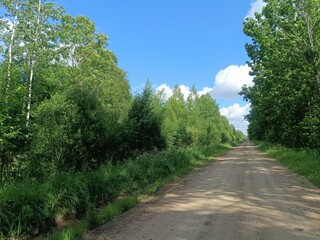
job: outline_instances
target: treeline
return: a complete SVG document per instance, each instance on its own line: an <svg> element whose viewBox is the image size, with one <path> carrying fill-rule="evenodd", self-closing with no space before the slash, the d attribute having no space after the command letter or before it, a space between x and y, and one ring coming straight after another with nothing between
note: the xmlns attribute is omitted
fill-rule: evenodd
<svg viewBox="0 0 320 240"><path fill-rule="evenodd" d="M0 237L33 236L50 230L57 222L58 216L80 218L88 214L89 209L114 200L119 196L135 191L144 186L167 176L188 170L195 164L200 155L209 155L222 150L221 145L236 145L245 139L244 134L230 125L226 118L220 115L218 106L209 94L199 96L195 86L186 100L178 85L174 89L173 94L169 99L161 92L155 92L148 81L142 93L132 96L125 72L117 66L117 58L108 48L108 39L106 35L97 32L94 23L84 16L73 17L65 13L64 9L51 1L41 0L0 0L1 11L5 13L0 20L1 59L0 66Z"/></svg>
<svg viewBox="0 0 320 240"><path fill-rule="evenodd" d="M117 58L108 48L108 39L106 35L96 32L95 24L85 17L72 17L66 14L64 10L51 1L39 0L1 0L0 4L4 14L1 20L2 59L0 65L1 76L0 83L0 180L2 184L27 178L42 179L55 175L60 171L80 171L84 169L93 170L108 162L119 162L146 152L191 146L196 147L222 143L237 143L243 139L244 135L232 127L224 117L220 116L217 104L209 95L198 96L195 87L186 102L179 88L175 88L173 96L165 101L162 93L155 93L148 82L142 93L135 96L131 96L129 83L124 71L117 66Z"/></svg>
<svg viewBox="0 0 320 240"><path fill-rule="evenodd" d="M248 63L252 69L251 73L254 78L254 87L244 87L241 93L245 99L251 102L252 106L248 119L250 124L248 132L250 139L265 140L281 144L291 147L320 148L320 142L320 26L320 1L316 0L265 0L266 5L260 13L256 13L254 18L247 18L244 23L244 33L252 39L251 43L246 45L247 54L252 60Z"/></svg>
<svg viewBox="0 0 320 240"><path fill-rule="evenodd" d="M64 9L51 1L39 0L0 0L1 10L5 13L0 20L1 59L0 68L0 238L22 236L34 236L48 231L58 224L58 218L79 218L88 216L87 229L108 218L99 219L89 214L89 210L115 200L119 196L130 193L161 179L187 170L196 164L199 157L226 150L221 145L236 145L245 139L244 134L230 125L226 118L220 115L218 106L209 94L199 96L195 86L186 100L178 85L168 99L163 92L155 92L148 81L142 93L132 96L125 72L117 66L117 58L108 48L108 39L106 35L96 32L95 24L85 17L73 17L65 13Z"/></svg>

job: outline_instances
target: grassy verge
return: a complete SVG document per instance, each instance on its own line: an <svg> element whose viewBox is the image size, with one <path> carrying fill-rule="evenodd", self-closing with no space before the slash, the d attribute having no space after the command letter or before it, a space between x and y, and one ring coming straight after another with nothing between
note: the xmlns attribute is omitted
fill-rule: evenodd
<svg viewBox="0 0 320 240"><path fill-rule="evenodd" d="M300 175L304 176L311 182L320 188L320 150L293 149L274 144L263 142L257 142L258 147L272 157L276 159L281 163L286 166L291 170Z"/></svg>
<svg viewBox="0 0 320 240"><path fill-rule="evenodd" d="M47 180L41 184L29 181L19 184L13 184L0 189L0 238L15 238L22 236L30 238L34 236L43 236L39 239L62 240L80 239L83 234L109 220L132 207L144 197L155 192L167 183L189 172L195 167L208 161L207 155L214 156L221 155L231 148L227 146L211 146L204 149L177 149L154 153L147 153L118 165L107 165L94 172L72 173L62 172L55 177Z"/></svg>
<svg viewBox="0 0 320 240"><path fill-rule="evenodd" d="M176 169L172 164L171 166L172 170L171 173L165 176L159 176L150 183L144 186L140 186L139 191L130 192L124 196L121 197L101 208L94 208L89 210L87 216L74 226L71 226L62 230L49 235L46 239L51 240L65 240L78 239L90 230L114 218L125 211L129 209L144 198L157 191L166 184L173 181L182 176L188 173L196 167L210 161L213 157L221 155L227 152L232 147L224 145L218 145L216 146L206 147L205 149L197 150L192 149L184 150L187 155L181 156L176 156L170 160L174 159L185 163ZM149 157L148 161L152 160ZM141 174L141 176L146 174Z"/></svg>

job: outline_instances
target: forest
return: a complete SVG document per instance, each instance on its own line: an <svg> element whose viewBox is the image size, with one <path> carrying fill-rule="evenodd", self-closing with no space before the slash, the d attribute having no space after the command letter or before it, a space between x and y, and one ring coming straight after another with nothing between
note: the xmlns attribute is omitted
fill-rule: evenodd
<svg viewBox="0 0 320 240"><path fill-rule="evenodd" d="M108 38L105 34L96 32L95 24L85 16L69 16L62 7L52 1L42 0L1 0L0 43L1 50L0 65L0 238L31 237L47 233L57 226L57 217L80 219L86 217L93 219L88 214L90 209L112 202L116 198L170 174L178 169L188 169L198 157L212 155L219 147L235 145L245 140L246 136L229 124L226 118L220 115L218 105L209 94L200 96L195 86L186 100L177 84L172 97L168 98L161 92L155 92L151 83L147 82L142 93L132 94L125 70L119 68L116 55L108 49ZM310 102L303 108L297 105L295 109L301 111L301 129L319 126L319 108L314 107L319 103L319 95L314 95L316 83L309 84L309 80L314 78L318 72L306 70L318 69L320 61L306 58L303 63L295 63L305 69L303 78L296 79L299 83L298 91L303 85ZM250 129L250 135L255 137L254 129L260 128L258 120ZM309 142L316 145L314 140L317 136L306 135ZM253 28L256 22L248 22ZM286 54L294 54L290 50Z"/></svg>
<svg viewBox="0 0 320 240"><path fill-rule="evenodd" d="M245 46L250 59L248 63L251 68L251 74L254 78L254 87L244 86L241 93L244 98L251 103L251 111L247 117L249 124L248 134L250 139L262 140L295 148L320 149L320 0L265 0L266 5L260 13L256 13L254 18L247 18L244 23L243 31L252 41Z"/></svg>

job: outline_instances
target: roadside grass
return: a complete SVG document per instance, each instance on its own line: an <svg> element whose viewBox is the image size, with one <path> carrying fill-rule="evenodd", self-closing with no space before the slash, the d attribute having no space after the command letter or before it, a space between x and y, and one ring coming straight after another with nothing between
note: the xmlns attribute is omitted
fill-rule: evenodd
<svg viewBox="0 0 320 240"><path fill-rule="evenodd" d="M129 196L124 198L117 200L109 204L105 207L100 209L94 208L93 207L88 210L86 217L78 221L75 225L67 227L59 231L56 231L43 239L50 240L63 240L80 239L85 233L94 228L114 218L123 212L129 209L133 206L138 202L138 196Z"/></svg>
<svg viewBox="0 0 320 240"><path fill-rule="evenodd" d="M130 159L120 164L108 164L93 172L74 173L66 172L61 172L54 177L40 183L29 180L19 184L12 184L0 189L0 239L13 239L38 237L35 239L65 240L80 239L88 231L112 219L133 206L147 196L154 193L166 184L189 172L196 167L209 161L215 156L221 155L232 148L227 145L213 145L200 149L189 148L185 149L175 149L159 152L143 154L134 159Z"/></svg>
<svg viewBox="0 0 320 240"><path fill-rule="evenodd" d="M84 234L108 221L114 219L115 217L128 210L143 199L156 192L165 185L192 171L196 167L213 160L213 157L221 155L225 153L231 149L231 146L225 145L217 145L215 146L211 146L211 149L207 148L203 150L188 149L178 150L188 154L182 154L173 149L172 152L167 152L164 154L175 155L170 159L173 164L164 165L162 161L158 162L161 166L157 171L155 168L156 162L152 161L152 167L147 169L150 171L140 172L139 177L135 175L135 178L140 178L140 182L143 176L149 176L151 183L141 185L133 182L122 185L121 189L125 192L132 187L139 187L139 189L134 191L128 191L128 193L118 198L112 202L98 208L92 207L88 212L85 218L80 221L74 226L70 226L64 229L57 231L45 238L48 240L67 240L80 239ZM151 162L149 157L144 159L144 155L139 157L142 162L146 161ZM132 170L131 162L129 162L129 167L125 164L124 170ZM170 169L171 169L167 175L162 175ZM204 155L202 152L210 153L210 155ZM180 167L173 166L178 163L179 162Z"/></svg>
<svg viewBox="0 0 320 240"><path fill-rule="evenodd" d="M298 174L304 176L311 182L320 188L320 149L295 149L284 147L280 145L263 142L255 142L261 150L266 153L270 156L276 159L281 163L289 168L289 169Z"/></svg>

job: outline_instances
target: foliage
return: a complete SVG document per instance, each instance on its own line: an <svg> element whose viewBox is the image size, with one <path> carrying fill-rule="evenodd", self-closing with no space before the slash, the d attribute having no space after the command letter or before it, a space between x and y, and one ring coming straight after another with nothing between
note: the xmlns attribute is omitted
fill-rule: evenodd
<svg viewBox="0 0 320 240"><path fill-rule="evenodd" d="M202 152L193 149L173 150L164 152L149 154L144 154L137 158L119 165L108 165L103 167L97 171L90 173L86 176L89 190L91 186L95 186L95 190L89 192L91 196L99 196L93 202L99 206L99 209L91 208L89 209L86 217L77 225L68 228L49 236L47 239L70 239L80 238L87 231L103 223L112 219L124 211L130 208L146 195L153 193L169 181L188 172L194 167L208 160L202 156ZM216 146L211 146L210 155L214 154L221 155L230 149L230 147L218 145ZM102 199L109 202L105 207L101 208ZM97 178L100 183L92 185ZM106 195L106 191L113 195ZM122 196L119 198L115 197Z"/></svg>
<svg viewBox="0 0 320 240"><path fill-rule="evenodd" d="M157 115L152 106L153 92L151 83L148 82L145 87L142 94L134 97L132 105L128 113L128 117L126 123L130 127L128 135L126 138L128 142L128 149L130 152L137 153L145 152L155 150L161 150L165 148L165 142L161 132L161 117Z"/></svg>
<svg viewBox="0 0 320 240"><path fill-rule="evenodd" d="M247 18L244 23L244 31L247 36L251 37L252 43L246 45L246 49L251 61L248 63L251 67L254 78L254 87L245 86L241 93L245 99L251 102L251 111L248 117L249 123L249 138L260 140L266 140L283 144L287 146L319 148L320 128L319 122L320 116L320 75L320 48L319 1L311 0L300 1L296 0L268 0L261 14L257 13L254 18Z"/></svg>
<svg viewBox="0 0 320 240"><path fill-rule="evenodd" d="M245 140L245 135L241 132L234 129L225 117L220 115L218 106L215 100L208 94L199 96L194 85L191 93L186 100L185 100L180 88L176 86L171 97L164 103L164 115L163 132L166 138L167 144L169 148L176 147L187 147L185 146L201 147L220 144L221 143L232 144L237 144Z"/></svg>
<svg viewBox="0 0 320 240"><path fill-rule="evenodd" d="M40 183L32 183L32 182L12 184L0 189L0 231L3 236L34 236L47 231L55 225L55 221L58 216L65 218L78 218L85 215L87 223L74 232L64 232L64 234L77 234L83 227L94 226L104 220L109 220L116 215L132 206L137 200L135 194L139 193L144 194L156 191L167 179L184 174L189 171L195 166L206 160L201 151L192 149L174 149L155 153L146 153L128 161L118 165L108 164L93 172L77 173L62 172ZM128 195L134 195L121 202L117 201L117 205L110 205L105 212L95 214L93 206L100 206L114 201L119 197L127 196ZM221 154L230 149L225 146L211 146L210 155L216 153ZM154 185L158 187L150 187Z"/></svg>
<svg viewBox="0 0 320 240"><path fill-rule="evenodd" d="M20 0L10 1L4 0L0 2L6 20L1 21L0 36L3 42L4 50L0 67L1 72L0 83L0 178L2 185L27 178L43 180L47 177L56 175L61 171L79 172L85 169L93 170L109 161L116 162L147 152L191 146L195 147L223 143L234 144L245 137L235 131L224 117L220 116L217 104L209 95L199 96L194 86L191 95L185 100L179 85L175 87L173 96L165 101L160 94L153 92L151 83L147 83L142 93L132 97L125 72L117 66L117 57L108 48L108 38L103 34L97 33L95 25L89 18L81 16L75 17L66 14L63 9L51 1L41 0L24 1ZM314 121L310 119L303 124L303 129ZM311 134L305 132L306 136Z"/></svg>
<svg viewBox="0 0 320 240"><path fill-rule="evenodd" d="M55 225L54 216L48 207L46 199L46 193L44 189L40 184L28 183L21 184L12 184L1 189L0 194L0 235L14 237L23 235L26 236L33 236L43 232L48 231L51 227Z"/></svg>
<svg viewBox="0 0 320 240"><path fill-rule="evenodd" d="M59 170L63 170L67 166L72 166L72 162L67 161L72 159L74 150L75 142L80 135L74 130L78 120L77 114L78 110L76 105L66 99L65 95L55 95L49 100L44 102L39 106L36 120L35 121L34 133L32 145L32 150L33 160L31 169L32 171L31 176L39 177L42 175L46 176L55 174Z"/></svg>
<svg viewBox="0 0 320 240"><path fill-rule="evenodd" d="M118 65L118 61L114 53L108 49L108 37L96 31L95 25L89 18L81 16L73 17L65 13L63 8L48 0L0 0L1 13L0 24L0 110L0 236L10 237L37 235L46 231L51 227L58 216L69 217L87 217L91 223L69 233L65 236L75 236L88 226L95 225L94 213L96 207L109 203L120 197L139 191L148 185L190 170L203 156L226 150L219 145L233 145L245 140L244 134L234 129L225 118L220 115L218 105L210 95L199 96L194 85L191 95L186 98L177 84L173 96L167 99L163 97L163 93L156 93L149 81L142 93L132 96L126 74ZM311 129L319 124L315 115L311 115L299 124L304 137L313 144L318 137ZM120 204L124 210L136 199Z"/></svg>
<svg viewBox="0 0 320 240"><path fill-rule="evenodd" d="M23 163L19 162L18 154L23 146L21 145L24 138L21 135L21 130L16 124L17 120L12 118L4 108L2 111L0 109L0 184L11 181L18 177L19 171L22 167Z"/></svg>
<svg viewBox="0 0 320 240"><path fill-rule="evenodd" d="M83 216L87 211L89 204L89 193L86 181L84 177L78 174L71 174L64 172L60 172L60 173L48 181L46 187L47 187L48 201L49 205L56 214L62 213L75 215L77 217ZM66 210L66 213L62 212Z"/></svg>

